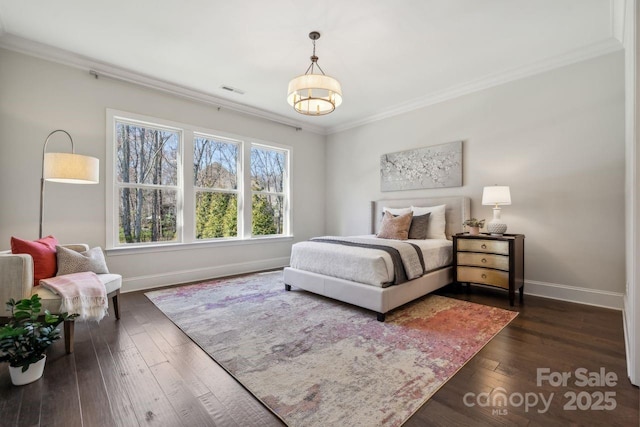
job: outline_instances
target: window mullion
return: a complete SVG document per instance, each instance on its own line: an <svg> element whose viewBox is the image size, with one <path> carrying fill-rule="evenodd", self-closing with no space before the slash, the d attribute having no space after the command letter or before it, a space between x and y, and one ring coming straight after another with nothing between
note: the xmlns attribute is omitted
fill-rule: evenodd
<svg viewBox="0 0 640 427"><path fill-rule="evenodd" d="M281 192L263 191L252 191L252 194L259 195L267 195L282 196L286 196L286 194L285 192Z"/></svg>
<svg viewBox="0 0 640 427"><path fill-rule="evenodd" d="M252 222L252 197L251 184L252 186L251 177L251 144L244 142L242 149L242 196L242 208L238 210L240 211L242 216L242 238L247 239L251 238Z"/></svg>
<svg viewBox="0 0 640 427"><path fill-rule="evenodd" d="M194 186L195 181L193 163L194 165L194 132L188 128L183 131L182 170L182 175L183 198L182 202L183 212L182 218L183 223L182 232L184 242L192 242L196 241L195 226L196 221L195 202L196 192Z"/></svg>
<svg viewBox="0 0 640 427"><path fill-rule="evenodd" d="M152 184L134 183L125 183L119 182L114 185L119 189L122 188L138 189L139 188L147 190L166 190L179 191L181 186L161 185Z"/></svg>
<svg viewBox="0 0 640 427"><path fill-rule="evenodd" d="M236 189L227 189L211 187L194 187L194 191L199 192L224 193L233 194L237 194L240 192Z"/></svg>

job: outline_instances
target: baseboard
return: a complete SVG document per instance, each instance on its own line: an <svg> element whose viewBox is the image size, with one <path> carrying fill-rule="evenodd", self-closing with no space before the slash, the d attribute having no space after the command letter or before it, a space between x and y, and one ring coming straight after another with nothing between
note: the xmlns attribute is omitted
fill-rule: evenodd
<svg viewBox="0 0 640 427"><path fill-rule="evenodd" d="M290 257L282 257L256 261L239 263L216 266L187 270L181 270L172 272L126 278L123 278L123 284L121 292L125 293L130 292L157 288L159 287L210 279L238 274L249 273L268 269L284 267L289 264Z"/></svg>
<svg viewBox="0 0 640 427"><path fill-rule="evenodd" d="M125 293L196 281L283 267L289 264L289 256L249 262L238 263L187 270L181 270L172 272L126 278L123 278L123 284L121 292ZM624 310L624 295L619 293L530 280L525 280L525 294L535 296L619 310Z"/></svg>
<svg viewBox="0 0 640 427"><path fill-rule="evenodd" d="M536 296L601 307L618 310L623 310L624 304L624 294L620 293L558 284L537 281L525 280L525 295L529 295Z"/></svg>

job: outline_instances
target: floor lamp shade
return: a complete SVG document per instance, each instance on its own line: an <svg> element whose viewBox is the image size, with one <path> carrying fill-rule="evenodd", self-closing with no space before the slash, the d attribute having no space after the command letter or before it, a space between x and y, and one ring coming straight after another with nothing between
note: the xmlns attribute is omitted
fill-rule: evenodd
<svg viewBox="0 0 640 427"><path fill-rule="evenodd" d="M99 182L99 159L92 157L69 153L45 153L44 157L43 178L48 181L65 183L82 184L95 184Z"/></svg>

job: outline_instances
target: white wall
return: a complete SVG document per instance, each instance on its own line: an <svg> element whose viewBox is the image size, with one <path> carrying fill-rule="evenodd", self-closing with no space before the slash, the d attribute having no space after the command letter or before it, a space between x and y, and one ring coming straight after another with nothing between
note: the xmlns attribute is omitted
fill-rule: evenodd
<svg viewBox="0 0 640 427"><path fill-rule="evenodd" d="M618 52L475 93L329 136L326 150L327 204L326 210L327 232L331 234L359 234L368 232L369 201L381 198L431 197L463 194L472 198L472 216L489 219L492 215L491 207L481 205L482 186L497 184L511 186L512 205L503 208L502 217L509 226L508 232L525 234L525 273L528 292L620 308L625 285L624 220L624 59L622 52ZM379 160L382 154L449 142L463 139L463 187L380 193Z"/></svg>
<svg viewBox="0 0 640 427"><path fill-rule="evenodd" d="M39 187L43 142L50 131L64 128L74 139L77 153L100 158L100 184L87 186L46 183L44 234L53 234L62 242L85 242L93 246L105 246L105 133L106 107L195 125L293 146L292 195L294 217L293 230L296 239L247 245L230 245L144 253L109 254L107 261L111 270L124 275L124 290L174 283L283 265L288 262L292 242L324 234L324 137L290 127L201 104L134 85L104 78L94 79L88 72L6 50L0 48L0 201L0 249L8 249L11 235L34 240L38 235ZM56 137L49 142L48 151L69 151L68 140Z"/></svg>
<svg viewBox="0 0 640 427"><path fill-rule="evenodd" d="M625 194L626 246L626 293L624 301L624 327L628 373L629 378L634 385L640 385L640 341L639 337L640 325L640 293L638 279L640 275L640 265L637 261L637 256L640 252L640 245L638 223L640 218L638 214L640 205L640 178L638 174L638 168L640 164L640 155L637 124L640 123L640 110L636 106L637 99L640 99L640 84L637 72L637 66L640 59L637 53L636 46L640 46L638 41L637 24L638 10L636 1L627 1L625 5L624 29L625 65L625 116L626 120L625 149L626 158L625 173Z"/></svg>

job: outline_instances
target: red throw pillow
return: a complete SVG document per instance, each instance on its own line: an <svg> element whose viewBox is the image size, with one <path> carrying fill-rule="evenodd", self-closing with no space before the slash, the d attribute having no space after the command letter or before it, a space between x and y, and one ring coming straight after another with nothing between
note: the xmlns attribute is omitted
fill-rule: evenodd
<svg viewBox="0 0 640 427"><path fill-rule="evenodd" d="M11 249L13 254L30 254L33 260L34 270L34 287L39 284L40 279L50 278L55 276L57 271L56 252L56 246L58 242L56 238L52 236L48 236L34 241L23 240L15 237L11 237Z"/></svg>

